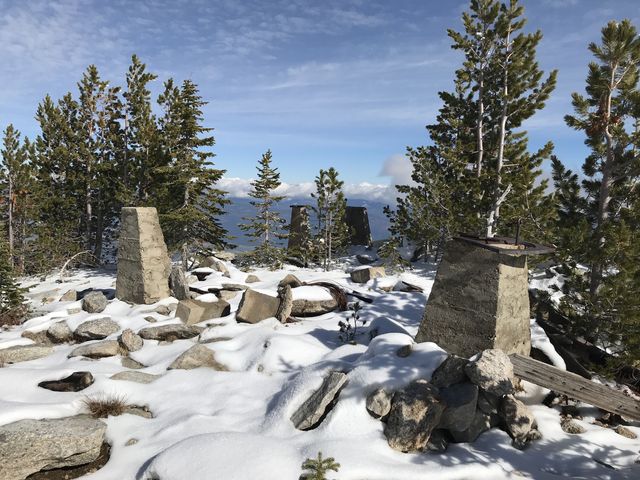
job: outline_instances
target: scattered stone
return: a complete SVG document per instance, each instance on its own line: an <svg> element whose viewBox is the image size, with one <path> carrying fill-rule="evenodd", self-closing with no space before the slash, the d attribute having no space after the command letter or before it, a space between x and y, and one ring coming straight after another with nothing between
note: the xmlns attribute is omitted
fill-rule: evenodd
<svg viewBox="0 0 640 480"><path fill-rule="evenodd" d="M155 375L143 372L135 371L122 371L111 376L110 379L115 380L127 381L145 384L148 384L152 382L161 377L161 375Z"/></svg>
<svg viewBox="0 0 640 480"><path fill-rule="evenodd" d="M367 283L369 280L385 276L385 267L363 267L361 268L357 268L351 271L350 274L351 280L356 283Z"/></svg>
<svg viewBox="0 0 640 480"><path fill-rule="evenodd" d="M72 301L77 301L78 299L78 295L76 290L72 289L71 289L66 292L66 293L62 295L59 301L63 302Z"/></svg>
<svg viewBox="0 0 640 480"><path fill-rule="evenodd" d="M323 380L321 386L309 396L292 415L291 420L295 427L300 430L309 430L315 428L322 420L335 403L340 392L347 382L347 376L344 372L332 371Z"/></svg>
<svg viewBox="0 0 640 480"><path fill-rule="evenodd" d="M250 274L246 277L245 282L246 283L256 283L262 281L257 276L253 274Z"/></svg>
<svg viewBox="0 0 640 480"><path fill-rule="evenodd" d="M222 283L222 286L221 284L223 290L242 291L246 290L249 288L245 285L232 283Z"/></svg>
<svg viewBox="0 0 640 480"><path fill-rule="evenodd" d="M228 301L234 298L238 295L238 291L237 290L233 290L221 289L223 290L219 290L215 293L218 298L223 301Z"/></svg>
<svg viewBox="0 0 640 480"><path fill-rule="evenodd" d="M168 368L168 370L177 369L193 369L203 367L207 367L219 371L227 371L228 369L223 365L217 362L213 351L201 344L197 344L190 348L175 359Z"/></svg>
<svg viewBox="0 0 640 480"><path fill-rule="evenodd" d="M174 297L179 300L184 300L188 298L189 292L189 288L186 279L185 273L182 267L178 266L173 266L169 278L169 283L172 295Z"/></svg>
<svg viewBox="0 0 640 480"><path fill-rule="evenodd" d="M432 431L432 432L427 443L426 448L427 450L441 453L446 451L449 445L450 441L450 436L446 430L440 429L436 429Z"/></svg>
<svg viewBox="0 0 640 480"><path fill-rule="evenodd" d="M393 397L391 409L384 432L390 447L401 452L415 452L422 451L425 447L433 430L437 427L445 407L440 399L438 389L425 380L420 379L413 382L403 389L396 392Z"/></svg>
<svg viewBox="0 0 640 480"><path fill-rule="evenodd" d="M176 317L181 319L186 325L191 325L214 318L218 318L226 316L230 314L230 304L222 299L212 302L201 301L196 299L187 299L179 302L176 312Z"/></svg>
<svg viewBox="0 0 640 480"><path fill-rule="evenodd" d="M67 314L72 315L79 313L82 311L81 307L71 307L67 309Z"/></svg>
<svg viewBox="0 0 640 480"><path fill-rule="evenodd" d="M322 315L337 310L339 305L336 299L332 295L330 298L319 300L313 300L301 298L293 300L291 315L298 317L305 317ZM326 288L324 287L314 287L317 288Z"/></svg>
<svg viewBox="0 0 640 480"><path fill-rule="evenodd" d="M0 459L0 480L21 480L36 472L66 467L72 467L89 463L98 458L105 438L106 424L86 415L56 419L32 420L24 420L0 426Z"/></svg>
<svg viewBox="0 0 640 480"><path fill-rule="evenodd" d="M159 320L152 316L148 316L144 317L144 320L150 323L157 323L157 321Z"/></svg>
<svg viewBox="0 0 640 480"><path fill-rule="evenodd" d="M201 331L199 328L193 326L181 324L167 324L169 325L164 325L152 327L146 327L138 331L138 335L145 340L170 341L193 338L199 335Z"/></svg>
<svg viewBox="0 0 640 480"><path fill-rule="evenodd" d="M237 310L236 317L237 321L251 323L253 324L271 317L275 317L278 312L280 302L279 298L256 291L248 288L244 293Z"/></svg>
<svg viewBox="0 0 640 480"><path fill-rule="evenodd" d="M356 257L357 261L362 265L369 265L375 262L376 258L371 255L361 254L357 254Z"/></svg>
<svg viewBox="0 0 640 480"><path fill-rule="evenodd" d="M448 387L440 389L440 396L446 407L443 413L440 421L439 428L458 431L464 431L468 429L473 421L475 416L478 398L478 387L472 383L467 382L452 385Z"/></svg>
<svg viewBox="0 0 640 480"><path fill-rule="evenodd" d="M280 288L285 286L288 285L292 288L296 288L304 285L304 283L294 275L292 274L288 274L279 282L278 287Z"/></svg>
<svg viewBox="0 0 640 480"><path fill-rule="evenodd" d="M468 380L467 374L465 372L465 368L469 362L467 359L454 355L449 355L436 369L433 373L431 379L431 383L438 388L447 387L454 384L464 382Z"/></svg>
<svg viewBox="0 0 640 480"><path fill-rule="evenodd" d="M280 303L276 314L276 318L282 323L286 323L291 316L294 305L292 290L291 285L287 285L278 288L278 295L280 299Z"/></svg>
<svg viewBox="0 0 640 480"><path fill-rule="evenodd" d="M21 337L29 339L33 341L34 343L44 345L49 345L52 343L48 337L46 330L34 331L28 330L22 331Z"/></svg>
<svg viewBox="0 0 640 480"><path fill-rule="evenodd" d="M119 342L122 348L129 352L134 352L139 350L143 347L144 343L143 339L135 333L130 329L125 329L122 333L118 338L118 342Z"/></svg>
<svg viewBox="0 0 640 480"><path fill-rule="evenodd" d="M561 408L561 414L566 416L570 416L576 418L582 418L578 406L573 404L568 404L570 405L562 405Z"/></svg>
<svg viewBox="0 0 640 480"><path fill-rule="evenodd" d="M136 438L130 438L125 444L125 446L131 446L136 444L140 441Z"/></svg>
<svg viewBox="0 0 640 480"><path fill-rule="evenodd" d="M396 355L401 358L405 358L411 355L411 354L413 350L413 344L408 344L401 347L397 350Z"/></svg>
<svg viewBox="0 0 640 480"><path fill-rule="evenodd" d="M69 358L73 357L82 356L96 359L118 355L120 352L120 346L117 340L106 340L98 342L82 345L74 349L68 356Z"/></svg>
<svg viewBox="0 0 640 480"><path fill-rule="evenodd" d="M74 336L80 341L101 340L119 331L120 327L118 323L108 318L104 318L100 319L92 320L84 322L78 326L74 332Z"/></svg>
<svg viewBox="0 0 640 480"><path fill-rule="evenodd" d="M47 330L47 335L52 342L57 344L62 343L69 342L73 340L73 333L69 327L66 321L62 321L52 324Z"/></svg>
<svg viewBox="0 0 640 480"><path fill-rule="evenodd" d="M129 414L138 416L149 419L154 417L152 413L147 406L129 405L124 409L123 414Z"/></svg>
<svg viewBox="0 0 640 480"><path fill-rule="evenodd" d="M126 368L133 369L139 369L147 367L143 364L129 357L126 357L126 356L121 358L121 365Z"/></svg>
<svg viewBox="0 0 640 480"><path fill-rule="evenodd" d="M500 405L499 414L504 421L507 433L513 438L513 445L517 448L522 449L527 445L531 438L530 434L532 430L536 430L536 421L530 409L523 403L512 395L506 395L502 400Z"/></svg>
<svg viewBox="0 0 640 480"><path fill-rule="evenodd" d="M166 305L159 305L155 310L156 313L167 316L171 314L173 310L170 306Z"/></svg>
<svg viewBox="0 0 640 480"><path fill-rule="evenodd" d="M637 439L637 435L629 429L626 427L622 425L618 425L614 430L616 433L627 438L632 439Z"/></svg>
<svg viewBox="0 0 640 480"><path fill-rule="evenodd" d="M497 421L497 417L485 413L478 409L475 413L475 415L468 429L461 431L450 430L449 432L456 443L469 443L473 442L484 432L489 430Z"/></svg>
<svg viewBox="0 0 640 480"><path fill-rule="evenodd" d="M576 421L570 418L565 417L561 421L561 427L564 432L571 434L581 434L586 432L586 429L583 427Z"/></svg>
<svg viewBox="0 0 640 480"><path fill-rule="evenodd" d="M0 355L4 364L11 364L21 362L35 360L50 355L54 351L51 346L37 345L22 345L1 349L0 350Z"/></svg>
<svg viewBox="0 0 640 480"><path fill-rule="evenodd" d="M170 296L168 279L170 273L171 265L156 209L152 207L126 207L121 209L120 235L118 241L117 273L116 294L118 299L138 304L151 304Z"/></svg>
<svg viewBox="0 0 640 480"><path fill-rule="evenodd" d="M77 392L85 389L94 383L94 377L89 371L80 371L73 373L67 377L57 380L43 381L38 384L39 387L53 391L62 392Z"/></svg>
<svg viewBox="0 0 640 480"><path fill-rule="evenodd" d="M495 349L490 349L482 351L478 358L474 361L469 362L465 368L465 372L472 382L489 393L500 397L514 392L514 379L513 366L509 358L503 351Z"/></svg>
<svg viewBox="0 0 640 480"><path fill-rule="evenodd" d="M391 409L391 401L394 394L382 388L379 388L366 397L366 406L367 410L371 416L377 419L384 419L389 413Z"/></svg>
<svg viewBox="0 0 640 480"><path fill-rule="evenodd" d="M100 313L106 309L107 303L107 298L102 292L98 291L92 291L84 296L82 299L82 310L83 310L89 313Z"/></svg>

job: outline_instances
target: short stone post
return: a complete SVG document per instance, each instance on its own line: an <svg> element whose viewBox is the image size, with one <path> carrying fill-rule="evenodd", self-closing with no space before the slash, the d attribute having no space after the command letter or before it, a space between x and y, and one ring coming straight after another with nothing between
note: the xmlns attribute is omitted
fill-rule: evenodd
<svg viewBox="0 0 640 480"><path fill-rule="evenodd" d="M137 304L150 304L170 296L169 284L168 280L171 268L171 264L156 210L152 207L123 207L121 213L120 233L118 243L116 295L118 299Z"/></svg>

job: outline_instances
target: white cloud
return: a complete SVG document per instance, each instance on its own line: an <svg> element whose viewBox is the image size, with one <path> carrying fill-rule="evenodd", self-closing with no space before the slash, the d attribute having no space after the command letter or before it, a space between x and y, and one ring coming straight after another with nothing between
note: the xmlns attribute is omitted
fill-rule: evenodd
<svg viewBox="0 0 640 480"><path fill-rule="evenodd" d="M381 184L375 184L367 182L352 184L345 184L343 190L348 200L363 199L384 202L393 202L395 198L395 190L393 186ZM254 179L247 179L235 177L223 177L219 182L217 186L228 193L229 197L247 197L251 187L250 183ZM275 193L291 198L308 197L315 191L315 183L311 182L293 183L284 182L277 188Z"/></svg>
<svg viewBox="0 0 640 480"><path fill-rule="evenodd" d="M402 185L413 184L413 180L411 179L412 169L412 165L409 159L406 155L399 154L395 154L385 158L380 175L381 176L391 177L391 185Z"/></svg>

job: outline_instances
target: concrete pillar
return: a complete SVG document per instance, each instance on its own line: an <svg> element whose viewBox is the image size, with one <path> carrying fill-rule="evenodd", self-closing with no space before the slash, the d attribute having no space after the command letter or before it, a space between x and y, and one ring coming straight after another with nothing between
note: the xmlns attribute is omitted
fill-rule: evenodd
<svg viewBox="0 0 640 480"><path fill-rule="evenodd" d="M152 207L126 207L121 210L120 233L118 243L116 295L119 300L140 304L150 304L170 296L168 281L171 265L156 209Z"/></svg>
<svg viewBox="0 0 640 480"><path fill-rule="evenodd" d="M367 210L366 207L360 207L346 206L346 222L351 232L350 245L361 245L370 246L372 242L370 227Z"/></svg>
<svg viewBox="0 0 640 480"><path fill-rule="evenodd" d="M416 337L417 342L434 342L450 353L468 357L486 349L500 349L508 353L529 354L531 345L527 258L525 254L516 256L492 251L461 239L455 239L448 242ZM504 245L505 251L513 246Z"/></svg>
<svg viewBox="0 0 640 480"><path fill-rule="evenodd" d="M307 205L291 205L291 213L290 228L288 240L288 249L291 253L299 250L301 245L301 236L300 238L305 217L308 217Z"/></svg>

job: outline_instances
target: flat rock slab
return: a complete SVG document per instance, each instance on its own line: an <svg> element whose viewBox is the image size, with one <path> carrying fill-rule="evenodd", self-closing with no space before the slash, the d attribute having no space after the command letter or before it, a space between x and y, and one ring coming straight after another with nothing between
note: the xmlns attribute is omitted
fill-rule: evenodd
<svg viewBox="0 0 640 480"><path fill-rule="evenodd" d="M27 361L38 359L50 355L54 351L51 346L33 345L20 345L18 346L11 347L4 349L0 349L0 357L5 364L10 364Z"/></svg>
<svg viewBox="0 0 640 480"><path fill-rule="evenodd" d="M121 352L121 348L117 340L106 340L90 344L82 345L74 349L68 356L69 358L78 356L82 356L95 359L114 356L119 354Z"/></svg>
<svg viewBox="0 0 640 480"><path fill-rule="evenodd" d="M370 280L377 278L384 277L386 274L384 267L363 267L352 270L350 273L351 280L355 283L366 283Z"/></svg>
<svg viewBox="0 0 640 480"><path fill-rule="evenodd" d="M262 293L248 288L244 293L236 314L237 321L249 323L255 323L269 318L276 317L280 304L280 298Z"/></svg>
<svg viewBox="0 0 640 480"><path fill-rule="evenodd" d="M201 329L193 326L181 324L171 324L152 327L146 327L138 331L138 335L145 340L170 341L193 338L197 336L201 333Z"/></svg>
<svg viewBox="0 0 640 480"><path fill-rule="evenodd" d="M143 339L137 334L130 329L125 329L122 333L118 338L118 341L122 348L129 352L134 352L139 350L143 347L144 343Z"/></svg>
<svg viewBox="0 0 640 480"><path fill-rule="evenodd" d="M135 371L124 371L118 373L111 376L110 379L115 380L127 381L145 384L148 384L156 380L163 375L156 375L143 372Z"/></svg>
<svg viewBox="0 0 640 480"><path fill-rule="evenodd" d="M213 369L219 371L227 371L228 369L223 365L217 362L213 351L203 345L198 344L193 346L176 358L168 368L168 370L177 369L192 369L204 367Z"/></svg>
<svg viewBox="0 0 640 480"><path fill-rule="evenodd" d="M94 377L89 371L80 371L79 372L75 372L64 378L57 380L42 381L37 385L40 387L48 390L60 392L77 392L85 389L94 383Z"/></svg>
<svg viewBox="0 0 640 480"><path fill-rule="evenodd" d="M121 329L118 323L108 318L104 318L102 319L97 319L84 322L78 326L74 332L74 336L80 341L101 340L112 334L116 333Z"/></svg>
<svg viewBox="0 0 640 480"><path fill-rule="evenodd" d="M187 299L179 302L176 312L176 317L180 318L186 325L191 325L215 318L219 318L230 314L230 304L222 299L218 299L218 301L210 302L202 301L194 299Z"/></svg>
<svg viewBox="0 0 640 480"><path fill-rule="evenodd" d="M307 430L315 428L321 421L324 417L327 411L336 401L341 389L344 387L347 381L347 374L336 371L332 371L324 378L320 387L315 391L311 395L294 413L290 418L295 427L300 430Z"/></svg>
<svg viewBox="0 0 640 480"><path fill-rule="evenodd" d="M0 479L5 480L24 480L27 476L40 471L86 464L98 459L106 432L106 424L100 421L84 415L58 419L26 420L0 426Z"/></svg>

